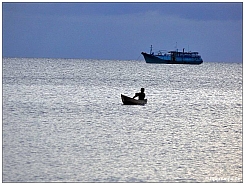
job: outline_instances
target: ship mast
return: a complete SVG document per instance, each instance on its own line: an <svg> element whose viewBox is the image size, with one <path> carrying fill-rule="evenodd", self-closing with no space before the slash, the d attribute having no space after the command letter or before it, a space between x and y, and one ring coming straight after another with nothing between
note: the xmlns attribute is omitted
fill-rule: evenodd
<svg viewBox="0 0 245 185"><path fill-rule="evenodd" d="M176 41L175 49L178 53L177 45L177 42Z"/></svg>

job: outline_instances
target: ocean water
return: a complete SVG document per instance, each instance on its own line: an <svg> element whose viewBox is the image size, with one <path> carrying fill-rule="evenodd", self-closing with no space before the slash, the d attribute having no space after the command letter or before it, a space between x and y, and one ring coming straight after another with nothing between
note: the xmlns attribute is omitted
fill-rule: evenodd
<svg viewBox="0 0 245 185"><path fill-rule="evenodd" d="M2 91L3 95L2 152L2 174L3 182L242 182L242 63L211 63L205 62L200 65L171 65L147 64L143 61L84 60L80 59L49 59L27 58L3 58L3 66ZM139 91L144 86L148 103L144 106L136 106L122 105L120 94L132 96Z"/></svg>

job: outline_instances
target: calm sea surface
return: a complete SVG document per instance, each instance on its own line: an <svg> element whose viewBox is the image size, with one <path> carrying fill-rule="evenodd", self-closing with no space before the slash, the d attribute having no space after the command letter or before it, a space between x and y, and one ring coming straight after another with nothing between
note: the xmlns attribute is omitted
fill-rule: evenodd
<svg viewBox="0 0 245 185"><path fill-rule="evenodd" d="M242 63L204 63L200 65L170 65L148 64L142 61L83 60L72 59L3 58L3 122L2 127L3 141L3 182L242 182ZM120 94L131 96L140 91L141 86L145 88L148 104L144 106L132 106L122 105Z"/></svg>

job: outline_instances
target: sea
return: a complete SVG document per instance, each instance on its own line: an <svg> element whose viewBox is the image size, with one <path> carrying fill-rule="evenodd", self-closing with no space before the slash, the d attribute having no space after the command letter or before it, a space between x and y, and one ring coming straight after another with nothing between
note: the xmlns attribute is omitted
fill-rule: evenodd
<svg viewBox="0 0 245 185"><path fill-rule="evenodd" d="M243 182L242 129L243 116L242 91L243 84L242 75L242 63L205 62L200 65L180 65L148 64L142 61L64 59L33 58L3 58L2 69L2 182L106 182L200 182ZM148 102L145 106L133 105L122 105L121 94L132 97L144 87Z"/></svg>

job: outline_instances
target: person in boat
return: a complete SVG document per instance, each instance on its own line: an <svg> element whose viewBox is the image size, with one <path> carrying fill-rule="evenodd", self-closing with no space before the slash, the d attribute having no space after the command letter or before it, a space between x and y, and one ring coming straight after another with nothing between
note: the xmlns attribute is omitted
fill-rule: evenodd
<svg viewBox="0 0 245 185"><path fill-rule="evenodd" d="M139 97L139 100L144 100L145 97L144 88L141 88L141 92L139 93L135 93L135 97L134 95L133 99L137 97Z"/></svg>

